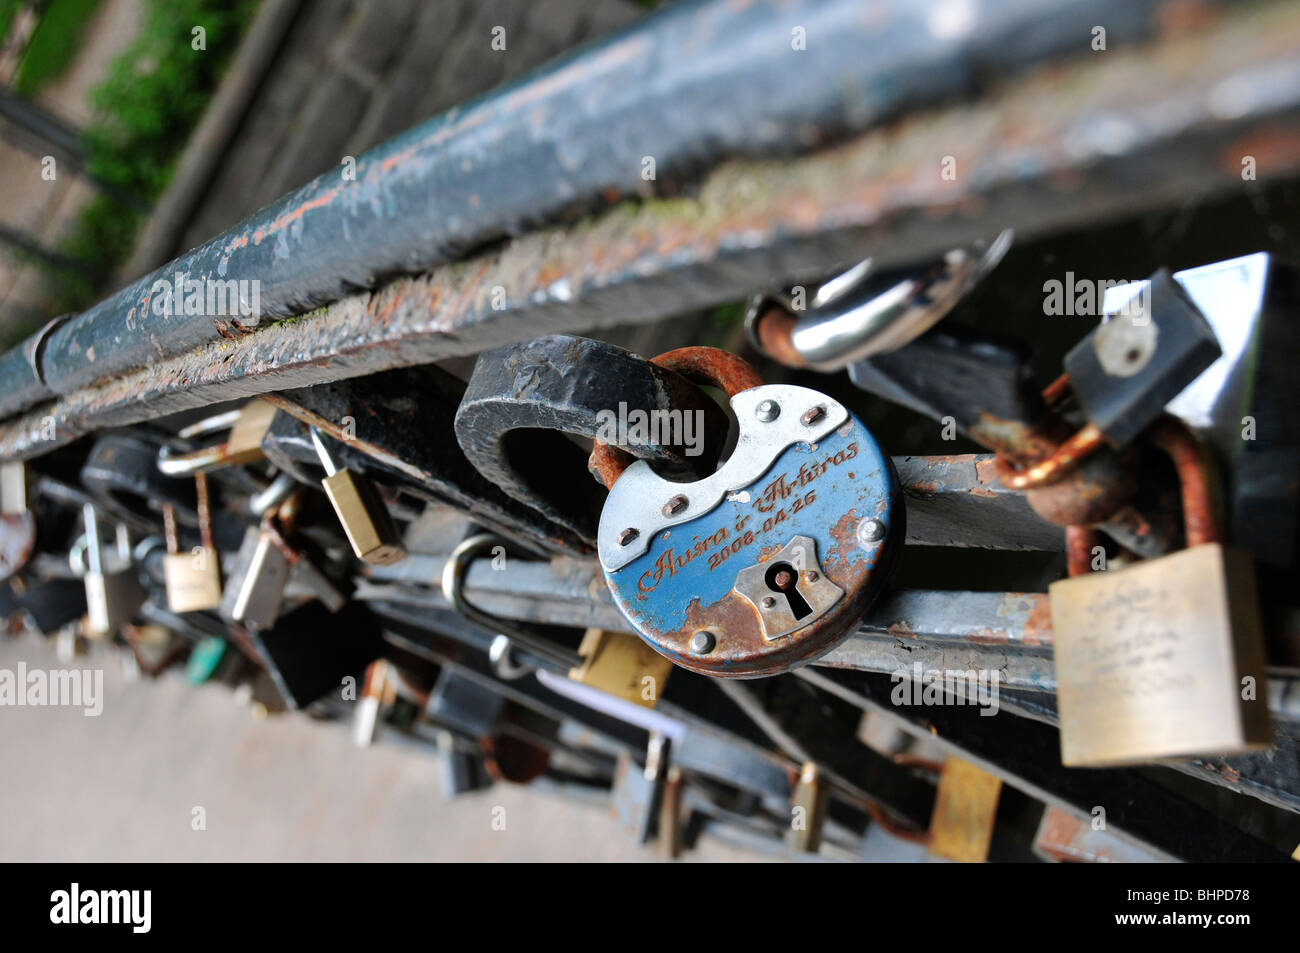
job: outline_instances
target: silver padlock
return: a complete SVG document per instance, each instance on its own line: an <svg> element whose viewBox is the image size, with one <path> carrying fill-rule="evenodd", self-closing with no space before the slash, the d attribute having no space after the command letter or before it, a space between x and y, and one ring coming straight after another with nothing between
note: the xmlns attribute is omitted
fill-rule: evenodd
<svg viewBox="0 0 1300 953"><path fill-rule="evenodd" d="M117 548L111 565L106 565L100 537L97 514L93 505L87 502L83 507L86 538L86 568L84 579L87 607L86 633L90 635L102 637L113 635L122 624L130 620L143 602L143 592L131 560L129 542L124 536L123 527L118 528Z"/></svg>
<svg viewBox="0 0 1300 953"><path fill-rule="evenodd" d="M286 538L292 530L301 490L291 493L279 506L277 516L269 512L263 514L259 527L248 529L236 558L235 566L223 594L219 614L226 620L265 629L274 624L286 597L286 590L291 578L324 604L331 612L338 612L346 602L346 597L308 557L291 546Z"/></svg>
<svg viewBox="0 0 1300 953"><path fill-rule="evenodd" d="M235 560L235 565L226 584L218 611L220 616L229 621L260 628L271 627L279 613L291 567L289 557L277 544L278 533L269 525L269 519L265 519L260 527L248 527Z"/></svg>

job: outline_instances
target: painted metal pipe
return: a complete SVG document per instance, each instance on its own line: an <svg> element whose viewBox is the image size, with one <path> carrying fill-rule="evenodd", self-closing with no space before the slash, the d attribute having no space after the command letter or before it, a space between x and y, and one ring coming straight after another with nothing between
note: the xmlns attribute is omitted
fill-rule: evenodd
<svg viewBox="0 0 1300 953"><path fill-rule="evenodd" d="M401 273L415 273L580 209L636 195L657 195L730 157L787 155L826 144L922 105L970 93L991 76L1004 77L1065 54L1088 58L1094 24L1106 23L1108 49L1158 30L1163 4L1157 0L976 0L865 4L858 0L692 0L672 6L490 94L441 115L359 157L355 168L327 173L199 247L112 295L49 335L40 372L4 380L5 414L29 408L53 392L60 395L224 338L237 338L268 319L295 315ZM235 297L221 307L218 292Z"/></svg>

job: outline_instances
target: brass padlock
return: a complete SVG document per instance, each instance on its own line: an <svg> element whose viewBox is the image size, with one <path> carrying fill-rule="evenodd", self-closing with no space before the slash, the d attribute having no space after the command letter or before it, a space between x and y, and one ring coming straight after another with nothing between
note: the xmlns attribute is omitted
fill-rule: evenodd
<svg viewBox="0 0 1300 953"><path fill-rule="evenodd" d="M1187 441L1173 441L1168 432L1161 442L1179 465L1189 548L1118 570L1080 575L1050 585L1063 763L1069 766L1102 766L1240 753L1269 744L1268 683L1252 562L1248 553L1219 544L1209 505L1208 472Z"/></svg>
<svg viewBox="0 0 1300 953"><path fill-rule="evenodd" d="M986 862L994 830L1002 783L998 777L963 759L950 757L945 760L940 777L930 827L929 852L958 862L979 863Z"/></svg>
<svg viewBox="0 0 1300 953"><path fill-rule="evenodd" d="M654 707L673 668L672 663L656 652L635 636L622 632L592 628L586 631L579 649L584 664L570 671L570 678L647 708Z"/></svg>
<svg viewBox="0 0 1300 953"><path fill-rule="evenodd" d="M174 508L169 504L163 505L164 529L167 551L163 561L165 585L169 609L174 612L180 613L213 609L220 604L222 596L219 553L212 541L211 520L206 477L201 472L195 476L198 518L201 544L188 553L180 553Z"/></svg>
<svg viewBox="0 0 1300 953"><path fill-rule="evenodd" d="M187 438L230 427L226 441L185 454L172 454L164 447L158 462L159 471L170 476L185 476L255 462L263 459L262 441L272 424L277 408L263 400L254 399L238 410L210 417L180 431L179 436Z"/></svg>
<svg viewBox="0 0 1300 953"><path fill-rule="evenodd" d="M311 436L326 474L322 485L340 521L357 558L370 564L385 565L399 561L406 556L388 510L373 484L363 476L340 467L329 438L312 426Z"/></svg>
<svg viewBox="0 0 1300 953"><path fill-rule="evenodd" d="M807 853L817 853L820 849L829 800L829 787L819 767L814 762L805 762L801 767L799 777L792 793L791 829L786 838L788 845L794 850Z"/></svg>

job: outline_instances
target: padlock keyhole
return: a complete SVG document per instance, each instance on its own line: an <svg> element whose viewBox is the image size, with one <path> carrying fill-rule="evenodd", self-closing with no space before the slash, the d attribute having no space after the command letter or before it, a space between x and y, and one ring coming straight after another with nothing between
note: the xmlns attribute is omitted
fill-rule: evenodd
<svg viewBox="0 0 1300 953"><path fill-rule="evenodd" d="M812 608L797 589L798 573L790 563L782 561L774 564L766 571L764 579L767 586L772 592L785 596L795 619L801 619L811 614Z"/></svg>

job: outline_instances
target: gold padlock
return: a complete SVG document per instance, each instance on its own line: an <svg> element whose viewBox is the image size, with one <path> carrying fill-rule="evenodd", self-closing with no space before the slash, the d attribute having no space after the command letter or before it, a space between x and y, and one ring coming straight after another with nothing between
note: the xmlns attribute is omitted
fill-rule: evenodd
<svg viewBox="0 0 1300 953"><path fill-rule="evenodd" d="M219 553L212 541L210 511L206 478L202 472L195 475L197 504L201 545L188 553L180 553L174 508L168 503L163 506L164 530L167 552L164 558L164 579L168 605L171 611L181 613L214 609L220 604L222 596Z"/></svg>
<svg viewBox="0 0 1300 953"><path fill-rule="evenodd" d="M1248 553L1220 544L1211 506L1210 472L1189 436L1165 424L1156 441L1172 456L1180 475L1188 549L1113 571L1077 575L1050 585L1063 764L1070 766L1102 766L1240 753L1267 745L1271 739L1267 702L1268 684L1252 561Z"/></svg>
<svg viewBox="0 0 1300 953"><path fill-rule="evenodd" d="M353 473L339 465L328 437L313 426L309 431L326 474L322 485L340 521L357 558L369 564L386 565L399 561L406 556L388 510L373 484L363 476Z"/></svg>
<svg viewBox="0 0 1300 953"><path fill-rule="evenodd" d="M994 830L1002 782L998 777L963 759L949 757L945 762L941 773L931 819L929 852L958 862L981 863L986 861Z"/></svg>
<svg viewBox="0 0 1300 953"><path fill-rule="evenodd" d="M1078 576L1050 585L1063 762L1066 766L1099 766L1239 753L1268 744L1267 680L1252 565L1248 554L1216 543L1207 543L1123 569Z"/></svg>
<svg viewBox="0 0 1300 953"><path fill-rule="evenodd" d="M791 797L791 829L787 835L787 844L793 850L805 853L817 853L820 849L829 800L829 786L820 768L813 762L805 762L802 766Z"/></svg>
<svg viewBox="0 0 1300 953"><path fill-rule="evenodd" d="M579 648L584 663L570 671L569 678L647 708L654 707L673 668L672 662L657 653L637 637L623 632L590 628L585 633Z"/></svg>
<svg viewBox="0 0 1300 953"><path fill-rule="evenodd" d="M262 443L279 409L265 401L255 398L238 410L213 416L181 430L177 436L188 438L229 427L227 441L177 456L165 447L158 460L159 471L170 476L186 476L231 466L237 466L258 461L264 458Z"/></svg>

